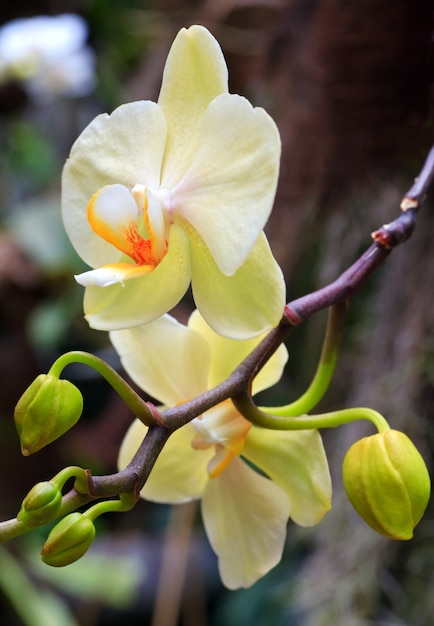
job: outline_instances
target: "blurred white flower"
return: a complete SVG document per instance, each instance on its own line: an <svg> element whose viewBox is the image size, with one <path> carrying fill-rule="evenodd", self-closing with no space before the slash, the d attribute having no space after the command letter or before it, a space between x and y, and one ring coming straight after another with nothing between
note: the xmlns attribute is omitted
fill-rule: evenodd
<svg viewBox="0 0 434 626"><path fill-rule="evenodd" d="M86 23L82 17L71 14L54 16L38 16L13 20L0 28L0 83L13 79L24 83L31 96L44 99L59 95L74 97L87 95L95 86L95 59L93 51L86 44L88 31Z"/></svg>

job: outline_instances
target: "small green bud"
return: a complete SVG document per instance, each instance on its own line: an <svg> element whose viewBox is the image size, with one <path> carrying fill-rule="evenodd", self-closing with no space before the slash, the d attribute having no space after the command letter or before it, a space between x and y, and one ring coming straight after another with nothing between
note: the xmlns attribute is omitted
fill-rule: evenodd
<svg viewBox="0 0 434 626"><path fill-rule="evenodd" d="M80 559L87 551L94 539L96 532L93 522L90 518L78 512L75 512L68 515L59 522L51 531L45 543L41 552L42 561L51 566L60 567L68 565Z"/></svg>
<svg viewBox="0 0 434 626"><path fill-rule="evenodd" d="M60 489L48 481L44 481L36 484L29 492L24 499L17 517L18 520L28 526L38 526L49 522L58 517L60 511L62 500L62 493Z"/></svg>
<svg viewBox="0 0 434 626"><path fill-rule="evenodd" d="M349 500L366 523L379 533L393 539L407 540L412 538L414 529L424 513L429 500L431 487L429 474L423 458L409 438L401 432L394 430L388 430L359 440L348 450L343 463L343 482Z"/></svg>
<svg viewBox="0 0 434 626"><path fill-rule="evenodd" d="M36 452L55 440L65 433L77 422L81 415L83 407L83 401L81 393L70 381L47 374L41 374L33 382L24 393L15 407L14 418L20 440L22 454L26 456Z"/></svg>

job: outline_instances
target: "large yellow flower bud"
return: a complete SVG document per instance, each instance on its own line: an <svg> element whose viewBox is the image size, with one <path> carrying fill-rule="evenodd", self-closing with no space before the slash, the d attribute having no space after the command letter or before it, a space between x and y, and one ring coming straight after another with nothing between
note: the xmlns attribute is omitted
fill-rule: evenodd
<svg viewBox="0 0 434 626"><path fill-rule="evenodd" d="M20 398L15 408L14 417L15 423L20 439L22 453L26 456L36 452L58 438L70 429L82 415L83 401L80 391L68 380L58 378L49 374L42 374L37 377Z"/></svg>
<svg viewBox="0 0 434 626"><path fill-rule="evenodd" d="M414 529L424 513L430 497L430 479L427 468L422 457L410 439L404 433L394 430L389 430L359 440L348 450L343 463L343 481L349 500L360 515L372 528L381 534L393 539L406 540L412 538Z"/></svg>

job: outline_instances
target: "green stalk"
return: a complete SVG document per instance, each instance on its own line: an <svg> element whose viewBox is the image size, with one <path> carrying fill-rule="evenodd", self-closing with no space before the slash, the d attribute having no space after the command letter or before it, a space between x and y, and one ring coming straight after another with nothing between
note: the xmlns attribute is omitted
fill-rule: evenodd
<svg viewBox="0 0 434 626"><path fill-rule="evenodd" d="M96 370L113 388L124 401L138 419L148 426L152 426L156 424L155 418L151 410L147 404L114 369L101 359L90 353L82 351L72 351L62 355L54 362L47 374L59 378L64 368L68 365L74 363L82 363Z"/></svg>
<svg viewBox="0 0 434 626"><path fill-rule="evenodd" d="M243 394L231 399L236 407L246 419L255 425L263 428L275 430L304 430L313 429L332 428L340 426L362 419L370 421L380 433L390 429L389 425L383 416L375 410L364 407L359 407L340 410L316 415L282 416L275 414L272 408L273 414L263 412L262 410L255 406L249 394Z"/></svg>
<svg viewBox="0 0 434 626"><path fill-rule="evenodd" d="M108 512L122 512L127 511L134 507L138 499L138 495L131 493L121 493L118 499L102 501L94 505L85 511L83 514L84 515L93 521L99 516Z"/></svg>
<svg viewBox="0 0 434 626"><path fill-rule="evenodd" d="M319 363L313 379L309 387L297 400L287 405L279 407L260 407L266 413L271 413L277 416L299 416L310 412L319 402L327 391L333 375L335 368L342 336L343 329L346 310L346 303L340 302L331 306L329 310L327 325L322 348Z"/></svg>

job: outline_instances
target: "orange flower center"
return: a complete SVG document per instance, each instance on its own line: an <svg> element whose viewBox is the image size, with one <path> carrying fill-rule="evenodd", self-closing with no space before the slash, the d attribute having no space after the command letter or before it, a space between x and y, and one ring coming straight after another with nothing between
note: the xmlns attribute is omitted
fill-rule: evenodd
<svg viewBox="0 0 434 626"><path fill-rule="evenodd" d="M211 446L215 446L215 455L208 464L208 473L210 478L214 478L220 474L229 464L233 457L241 454L243 449L245 440L252 424L238 413L230 400L226 400L207 412L202 417L194 419L192 423L197 432L192 442L192 447L196 449L203 449Z"/></svg>
<svg viewBox="0 0 434 626"><path fill-rule="evenodd" d="M101 188L92 196L87 209L88 220L91 227L96 234L132 259L137 266L148 267L150 272L163 260L168 248L168 233L170 226L164 204L165 195L146 188L142 185L137 185L130 191L126 186L115 184Z"/></svg>

